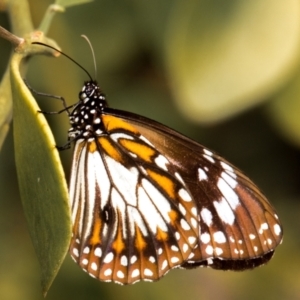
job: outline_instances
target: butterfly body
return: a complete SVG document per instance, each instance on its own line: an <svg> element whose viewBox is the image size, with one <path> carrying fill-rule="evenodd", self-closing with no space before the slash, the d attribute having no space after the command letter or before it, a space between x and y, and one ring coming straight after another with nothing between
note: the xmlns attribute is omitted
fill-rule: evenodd
<svg viewBox="0 0 300 300"><path fill-rule="evenodd" d="M241 172L225 160L196 142L161 124L138 115L109 108L104 95L95 81L88 81L84 86L80 94L78 103L70 114L70 122L69 139L75 143L70 185L70 203L72 212L73 234L70 249L73 259L92 276L104 281L111 281L122 284L130 284L140 280L155 281L167 273L170 269L178 267L187 268L198 266L208 266L218 269L242 270L255 267L269 260L282 238L282 229L275 211L255 185Z"/></svg>

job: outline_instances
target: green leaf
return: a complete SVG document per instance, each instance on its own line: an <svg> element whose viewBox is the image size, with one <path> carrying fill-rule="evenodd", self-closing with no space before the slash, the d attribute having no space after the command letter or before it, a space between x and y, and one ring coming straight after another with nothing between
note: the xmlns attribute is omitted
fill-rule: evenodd
<svg viewBox="0 0 300 300"><path fill-rule="evenodd" d="M38 112L39 108L34 99L21 78L19 70L20 65L25 55L18 53L14 53L11 63L11 81L13 98L14 136L15 153L20 193L24 210L28 224L30 233L37 256L41 267L42 287L44 294L46 294L60 267L68 250L71 235L70 212L68 202L68 196L67 187L64 174L54 139L43 114Z"/></svg>
<svg viewBox="0 0 300 300"><path fill-rule="evenodd" d="M179 106L187 116L197 122L215 122L233 115L263 101L286 82L287 78L295 69L295 63L300 60L299 53L300 23L299 2L291 0L283 1L261 0L241 1L205 0L188 0L186 1L177 1L171 16L171 20L167 38L167 46L166 57L174 94Z"/></svg>
<svg viewBox="0 0 300 300"><path fill-rule="evenodd" d="M0 151L9 130L11 119L12 112L12 108L11 91L9 87L10 85L9 74L7 71L4 76L0 85Z"/></svg>

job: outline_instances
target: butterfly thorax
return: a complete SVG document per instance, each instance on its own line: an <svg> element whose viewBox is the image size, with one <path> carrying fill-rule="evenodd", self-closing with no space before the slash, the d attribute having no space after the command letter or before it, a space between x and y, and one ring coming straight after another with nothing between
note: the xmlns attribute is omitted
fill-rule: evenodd
<svg viewBox="0 0 300 300"><path fill-rule="evenodd" d="M96 81L87 81L84 85L79 95L79 101L73 110L70 114L69 118L71 126L68 134L70 139L74 139L82 137L87 138L101 135L104 131L103 125L101 121L101 115L105 107L107 107L107 104L104 93L103 93L98 85Z"/></svg>

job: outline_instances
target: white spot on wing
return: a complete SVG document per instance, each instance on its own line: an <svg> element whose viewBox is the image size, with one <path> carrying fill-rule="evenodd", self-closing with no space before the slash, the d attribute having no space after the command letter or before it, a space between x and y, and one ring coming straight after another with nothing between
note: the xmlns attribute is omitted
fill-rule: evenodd
<svg viewBox="0 0 300 300"><path fill-rule="evenodd" d="M205 154L203 156L204 158L212 163L215 163L215 161L212 157Z"/></svg>
<svg viewBox="0 0 300 300"><path fill-rule="evenodd" d="M181 219L180 222L181 227L185 230L187 231L191 229L188 223L183 219Z"/></svg>
<svg viewBox="0 0 300 300"><path fill-rule="evenodd" d="M96 263L94 261L91 265L91 269L95 271L97 271L98 267Z"/></svg>
<svg viewBox="0 0 300 300"><path fill-rule="evenodd" d="M159 155L155 158L155 162L157 166L166 171L168 171L167 164L168 166L169 162L163 155Z"/></svg>
<svg viewBox="0 0 300 300"><path fill-rule="evenodd" d="M213 154L211 151L205 148L204 147L203 152L207 155L212 156Z"/></svg>
<svg viewBox="0 0 300 300"><path fill-rule="evenodd" d="M208 179L208 177L206 173L203 169L199 168L198 169L198 177L199 181L206 180Z"/></svg>
<svg viewBox="0 0 300 300"><path fill-rule="evenodd" d="M223 222L227 224L231 225L234 223L235 217L233 212L227 201L223 198L222 197L221 201L214 201L213 203L216 209L218 215Z"/></svg>
<svg viewBox="0 0 300 300"><path fill-rule="evenodd" d="M122 139L130 140L133 140L133 137L127 134L123 133L114 133L109 136L116 142L119 142L117 141L121 138Z"/></svg>
<svg viewBox="0 0 300 300"><path fill-rule="evenodd" d="M275 224L274 227L274 231L277 236L281 234L281 229L279 225L277 224Z"/></svg>
<svg viewBox="0 0 300 300"><path fill-rule="evenodd" d="M238 184L236 180L234 179L229 175L225 172L223 172L222 171L221 176L228 184L231 188L235 188L237 185Z"/></svg>
<svg viewBox="0 0 300 300"><path fill-rule="evenodd" d="M133 271L131 275L131 277L134 277L132 278L137 277L140 275L140 271L137 269L133 270Z"/></svg>
<svg viewBox="0 0 300 300"><path fill-rule="evenodd" d="M147 276L153 276L153 272L149 269L147 267L144 271L144 275Z"/></svg>
<svg viewBox="0 0 300 300"><path fill-rule="evenodd" d="M72 253L73 251L74 256L79 257L79 252L77 248L73 248Z"/></svg>
<svg viewBox="0 0 300 300"><path fill-rule="evenodd" d="M216 247L215 248L215 252L217 256L218 254L218 256L222 254L223 252L222 248Z"/></svg>
<svg viewBox="0 0 300 300"><path fill-rule="evenodd" d="M90 248L87 246L86 246L83 251L84 254L89 254L90 252Z"/></svg>
<svg viewBox="0 0 300 300"><path fill-rule="evenodd" d="M202 219L204 223L208 226L211 226L212 222L212 215L210 211L206 208L203 208L200 214L201 214Z"/></svg>
<svg viewBox="0 0 300 300"><path fill-rule="evenodd" d="M149 260L151 263L155 263L156 260L155 259L152 255L151 257L150 255Z"/></svg>
<svg viewBox="0 0 300 300"><path fill-rule="evenodd" d="M223 232L221 231L216 231L218 232L214 232L213 237L215 242L221 244L221 243L225 243L226 242L226 238Z"/></svg>
<svg viewBox="0 0 300 300"><path fill-rule="evenodd" d="M185 184L182 178L178 172L177 173L176 171L175 176L185 187Z"/></svg>
<svg viewBox="0 0 300 300"><path fill-rule="evenodd" d="M205 250L208 255L212 255L213 253L213 247L210 245L208 245Z"/></svg>
<svg viewBox="0 0 300 300"><path fill-rule="evenodd" d="M161 267L163 271L168 265L168 264L167 260L164 260L162 264L162 267Z"/></svg>
<svg viewBox="0 0 300 300"><path fill-rule="evenodd" d="M172 257L171 260L172 263L176 263L179 262L179 258L177 257Z"/></svg>
<svg viewBox="0 0 300 300"><path fill-rule="evenodd" d="M188 202L192 201L192 199L190 195L189 194L185 189L181 188L178 193L179 195L184 201Z"/></svg>
<svg viewBox="0 0 300 300"><path fill-rule="evenodd" d="M137 256L133 255L131 258L130 263L133 264L137 261Z"/></svg>
<svg viewBox="0 0 300 300"><path fill-rule="evenodd" d="M102 251L100 247L96 247L98 248L95 248L94 253L95 256L97 257L101 257L102 255Z"/></svg>
<svg viewBox="0 0 300 300"><path fill-rule="evenodd" d="M249 234L249 238L252 240L255 239L255 235L253 234Z"/></svg>
<svg viewBox="0 0 300 300"><path fill-rule="evenodd" d="M200 238L203 243L206 244L210 242L211 238L210 237L210 233L209 235L206 231L205 233L201 234Z"/></svg>
<svg viewBox="0 0 300 300"><path fill-rule="evenodd" d="M120 262L122 266L127 266L128 264L128 260L126 256L124 254L121 258Z"/></svg>
<svg viewBox="0 0 300 300"><path fill-rule="evenodd" d="M104 276L110 276L112 273L112 269L108 268L110 269L105 270L104 272Z"/></svg>
<svg viewBox="0 0 300 300"><path fill-rule="evenodd" d="M217 183L217 185L220 191L223 195L224 197L230 205L233 210L235 210L238 205L240 204L238 195L234 192L234 190L230 187L228 183L226 183L224 179L220 177Z"/></svg>
<svg viewBox="0 0 300 300"><path fill-rule="evenodd" d="M125 276L123 272L119 270L116 275L117 275L118 278L124 278Z"/></svg>
<svg viewBox="0 0 300 300"><path fill-rule="evenodd" d="M105 256L105 257L103 261L105 263L109 263L113 260L114 256L115 255L111 252L109 253Z"/></svg>

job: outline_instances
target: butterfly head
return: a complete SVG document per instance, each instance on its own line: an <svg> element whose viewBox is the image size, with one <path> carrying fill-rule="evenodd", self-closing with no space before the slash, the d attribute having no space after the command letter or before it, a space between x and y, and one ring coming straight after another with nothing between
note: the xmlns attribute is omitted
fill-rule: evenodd
<svg viewBox="0 0 300 300"><path fill-rule="evenodd" d="M107 106L106 102L105 95L101 90L97 82L93 80L92 80L85 82L85 83L82 89L79 94L79 98L84 104L89 102L90 101L97 101L97 104L100 106Z"/></svg>

